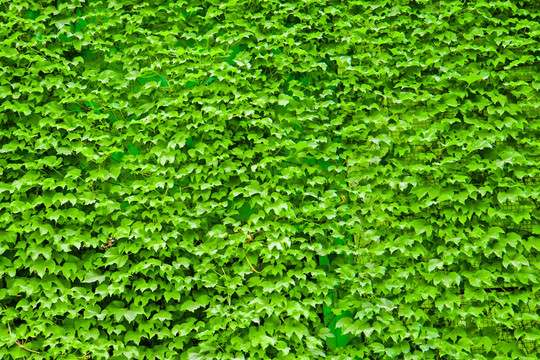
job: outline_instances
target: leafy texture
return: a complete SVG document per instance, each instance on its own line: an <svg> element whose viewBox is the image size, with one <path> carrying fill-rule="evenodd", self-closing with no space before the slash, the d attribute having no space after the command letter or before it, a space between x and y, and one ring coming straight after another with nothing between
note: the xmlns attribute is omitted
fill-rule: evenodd
<svg viewBox="0 0 540 360"><path fill-rule="evenodd" d="M537 359L539 350L539 154L539 8L536 1L260 1L14 1L0 0L0 300L1 304L0 359L74 359L318 359Z"/></svg>

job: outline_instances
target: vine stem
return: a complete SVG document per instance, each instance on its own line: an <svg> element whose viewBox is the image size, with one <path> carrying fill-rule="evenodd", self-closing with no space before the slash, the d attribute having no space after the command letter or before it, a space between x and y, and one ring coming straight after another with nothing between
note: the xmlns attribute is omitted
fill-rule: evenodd
<svg viewBox="0 0 540 360"><path fill-rule="evenodd" d="M77 357L77 359L88 359L90 358L89 353L89 351L86 351L84 356L80 357Z"/></svg>
<svg viewBox="0 0 540 360"><path fill-rule="evenodd" d="M229 287L227 287L228 303L230 307L231 305L231 298L229 290ZM223 267L221 267L222 270L224 275L226 276L226 275L225 271Z"/></svg>
<svg viewBox="0 0 540 360"><path fill-rule="evenodd" d="M256 273L261 274L261 272L256 270L251 263L248 258L246 254L245 258L247 261L252 271Z"/></svg>
<svg viewBox="0 0 540 360"><path fill-rule="evenodd" d="M15 340L15 344L18 346L22 349L32 353L39 354L42 352L38 351L37 351L26 348L24 345L19 342L19 340ZM8 330L10 335L12 335L12 332L9 323L8 324Z"/></svg>

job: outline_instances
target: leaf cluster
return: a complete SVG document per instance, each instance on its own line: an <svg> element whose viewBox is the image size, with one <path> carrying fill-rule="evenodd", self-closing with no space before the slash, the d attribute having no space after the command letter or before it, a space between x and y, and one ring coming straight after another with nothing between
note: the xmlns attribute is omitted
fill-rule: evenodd
<svg viewBox="0 0 540 360"><path fill-rule="evenodd" d="M288 1L63 1L0 1L0 299L1 305L0 358L71 359L318 359L536 359L539 353L540 187L539 57L540 10L534 1Z"/></svg>

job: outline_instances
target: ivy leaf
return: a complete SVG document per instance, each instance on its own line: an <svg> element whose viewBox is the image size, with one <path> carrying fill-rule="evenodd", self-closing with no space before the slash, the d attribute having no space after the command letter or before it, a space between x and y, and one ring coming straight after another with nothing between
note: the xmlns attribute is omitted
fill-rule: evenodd
<svg viewBox="0 0 540 360"><path fill-rule="evenodd" d="M12 95L11 89L7 86L0 86L0 97L4 99L5 98L11 95Z"/></svg>
<svg viewBox="0 0 540 360"><path fill-rule="evenodd" d="M494 276L490 271L486 270L478 270L478 271L473 274L475 275L469 276L468 277L470 284L475 287L481 287L483 283L484 284L488 286L492 286L492 281L494 278Z"/></svg>
<svg viewBox="0 0 540 360"><path fill-rule="evenodd" d="M431 272L435 270L436 269L442 269L444 264L442 260L438 259L433 259L429 261L428 266L428 271Z"/></svg>
<svg viewBox="0 0 540 360"><path fill-rule="evenodd" d="M123 312L122 315L129 323L133 322L137 317L139 315L141 315L145 313L141 311L127 310Z"/></svg>
<svg viewBox="0 0 540 360"><path fill-rule="evenodd" d="M106 276L92 271L91 271L87 273L83 281L81 282L86 283L92 283L96 282L101 283L106 279Z"/></svg>
<svg viewBox="0 0 540 360"><path fill-rule="evenodd" d="M527 266L529 266L529 262L525 257L524 255L520 254L516 254L511 257L507 255L506 254L503 258L503 264L506 268L511 265L511 266L516 268L519 271L522 267Z"/></svg>

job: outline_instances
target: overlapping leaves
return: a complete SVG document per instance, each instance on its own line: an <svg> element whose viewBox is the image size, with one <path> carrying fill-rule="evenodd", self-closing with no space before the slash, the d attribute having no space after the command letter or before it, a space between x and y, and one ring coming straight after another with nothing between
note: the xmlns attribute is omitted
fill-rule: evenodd
<svg viewBox="0 0 540 360"><path fill-rule="evenodd" d="M484 359L534 359L538 353L539 143L538 9L534 2L443 1L253 2L5 1L0 3L0 102L0 256L2 321L0 354L7 358L168 358L197 359L268 358L301 359L327 358Z"/></svg>

